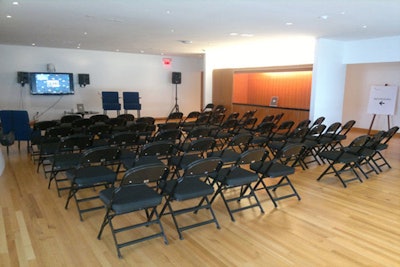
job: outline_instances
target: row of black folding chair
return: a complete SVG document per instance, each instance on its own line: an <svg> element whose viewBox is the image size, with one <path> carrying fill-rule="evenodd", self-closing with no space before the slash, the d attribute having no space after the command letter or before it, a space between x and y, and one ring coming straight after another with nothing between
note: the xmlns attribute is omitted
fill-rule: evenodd
<svg viewBox="0 0 400 267"><path fill-rule="evenodd" d="M233 164L227 164L222 168L224 164L220 157L204 157L196 155L187 164L182 164L182 156L179 160L182 169L171 177L167 166L161 162L148 162L134 166L126 171L120 185L114 189L106 189L99 194L105 205L106 213L97 238L101 237L104 227L109 224L112 232L119 257L121 257L120 248L145 240L156 237L163 237L166 244L167 240L159 218L165 215L171 215L180 239L183 239L183 232L193 228L209 224L215 224L217 228L221 228L211 205L220 194L232 220L235 220L233 214L242 210L259 206L261 212L263 212L262 206L254 192L253 183L271 176L268 169L261 170L268 152L262 148L249 149L241 153ZM146 210L146 222L120 228L114 226L112 220L116 216L142 210ZM116 235L121 232L154 224L158 225L153 234L123 243L119 242ZM179 219L181 214L196 214L201 211L208 213L209 217L201 221L195 220L191 222L186 217L184 222ZM236 197L230 198L226 192L229 188L241 188ZM158 216L156 207L161 204L160 195L153 193L157 190L166 199ZM240 204L238 208L231 205L238 202L249 198L249 205ZM213 138L201 138L192 143L198 143L204 139L214 143ZM290 171L286 176L293 173L293 168L289 167ZM155 182L156 187L150 186L150 182ZM192 204L194 199L198 200L197 204ZM174 202L183 202L179 205L175 205ZM274 190L268 186L267 190ZM143 192L140 194L133 194L136 192ZM255 204L250 200L255 199ZM277 183L282 186L282 182ZM275 201L279 200L271 198Z"/></svg>

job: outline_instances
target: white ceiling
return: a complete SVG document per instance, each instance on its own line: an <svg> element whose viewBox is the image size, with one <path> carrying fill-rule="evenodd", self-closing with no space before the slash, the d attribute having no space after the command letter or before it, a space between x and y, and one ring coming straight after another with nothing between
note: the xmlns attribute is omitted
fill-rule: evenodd
<svg viewBox="0 0 400 267"><path fill-rule="evenodd" d="M400 35L400 0L113 0L19 0L16 6L12 0L0 0L0 44L15 45L33 45L40 47L48 47L152 54L173 55L188 55L201 54L210 49L235 43L248 42L259 42L269 38L292 36L305 36L320 37L339 40L353 40Z"/></svg>

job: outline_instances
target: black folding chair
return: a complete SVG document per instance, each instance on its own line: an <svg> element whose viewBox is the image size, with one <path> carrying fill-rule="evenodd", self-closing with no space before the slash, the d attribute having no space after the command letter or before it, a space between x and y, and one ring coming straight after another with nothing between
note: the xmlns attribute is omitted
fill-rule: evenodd
<svg viewBox="0 0 400 267"><path fill-rule="evenodd" d="M264 189L272 201L275 207L277 207L277 201L288 198L293 197L297 197L298 200L302 200L289 178L289 175L295 174L295 167L289 166L288 167L288 163L292 161L297 161L302 153L304 148L301 144L289 144L284 147L278 152L273 160L269 161L260 162L255 162L250 165L250 169L258 173L260 177L254 186L254 190L260 190ZM293 192L278 196L273 194L279 187L289 186ZM275 184L269 185L265 184L265 179L280 179ZM259 188L260 184L263 187Z"/></svg>
<svg viewBox="0 0 400 267"><path fill-rule="evenodd" d="M180 239L183 239L182 232L186 230L212 223L216 224L218 230L220 227L211 205L210 201L208 197L214 193L214 188L203 180L207 179L212 174L218 172L222 164L221 159L212 157L212 158L199 159L188 164L185 168L182 175L174 179L165 181L160 183L161 192L165 197L165 203L160 213L160 217L167 214L171 215ZM210 219L183 224L183 222L178 223L178 216L183 214L192 213L196 213L201 210L208 211L212 215ZM189 207L178 206L173 204L174 201L189 203ZM194 200L199 198L199 204L192 206L189 200Z"/></svg>
<svg viewBox="0 0 400 267"><path fill-rule="evenodd" d="M169 243L166 236L157 211L157 206L161 204L162 196L147 184L152 183L157 183L168 175L168 169L165 165L156 163L138 166L128 170L124 175L119 186L115 188L107 188L99 193L100 198L106 208L106 212L98 234L98 239L100 239L106 225L109 224L117 251L118 257L122 259L121 248L154 238L163 237L165 245ZM116 217L141 211L145 211L146 219L144 222L135 223L131 225L116 226L120 224L114 223ZM128 235L127 231L132 231L144 227L148 228L157 224L159 229L154 229L154 232L147 234L148 230L144 233L141 231L135 231L135 238L123 242L118 240L123 238L117 238L117 234L127 237Z"/></svg>
<svg viewBox="0 0 400 267"><path fill-rule="evenodd" d="M71 183L69 192L65 206L66 210L72 197L75 200L81 222L83 219L82 214L102 208L104 206L94 206L94 205L83 207L83 202L91 201L99 198L98 194L93 189L97 187L112 187L117 177L117 173L111 167L116 164L118 164L120 151L118 147L97 147L86 150L81 156L79 164L75 169L66 171L66 175ZM90 188L94 194L82 194L82 196L78 196L78 192Z"/></svg>
<svg viewBox="0 0 400 267"><path fill-rule="evenodd" d="M90 136L83 134L76 134L67 136L60 139L57 150L52 157L48 158L51 165L51 169L50 174L48 185L49 190L54 179L58 195L60 198L60 192L63 190L69 189L69 186L60 187L60 185L69 179L65 178L66 177L61 178L57 177L60 172L64 172L75 168L79 165L81 157L81 152L91 146L92 140Z"/></svg>
<svg viewBox="0 0 400 267"><path fill-rule="evenodd" d="M393 126L395 127L391 127L387 132L386 131L381 142L374 147L374 153L371 157L372 161L379 170L380 171L382 171L382 167L386 166L391 169L391 166L387 160L383 156L382 152L388 148L389 144L389 142L396 133L398 132L399 128L398 126Z"/></svg>
<svg viewBox="0 0 400 267"><path fill-rule="evenodd" d="M223 168L216 174L211 174L212 182L211 184L217 186L217 190L211 200L211 204L219 194L221 196L228 211L232 221L235 221L233 214L240 211L256 207L259 207L261 212L265 213L251 185L258 180L258 174L255 172L247 168L251 163L258 162L263 162L269 153L263 148L257 148L255 149L250 149L240 154L237 158L235 163L229 167ZM230 197L233 193L228 190L234 188L240 188L242 189L236 196ZM249 200L249 205L244 205L242 201L244 198ZM235 207L231 203L238 203ZM254 197L255 202L250 201ZM248 189L250 193L247 193Z"/></svg>
<svg viewBox="0 0 400 267"><path fill-rule="evenodd" d="M349 146L345 147L341 147L333 150L321 152L319 156L324 159L328 161L329 165L324 171L317 179L318 182L326 175L330 174L334 174L340 180L342 184L346 189L347 183L356 180L363 182L356 169L361 169L360 164L361 156L359 155L361 150L363 150L366 144L371 138L367 135L363 135L357 137L351 142ZM350 172L355 176L348 178L341 175L345 172Z"/></svg>
<svg viewBox="0 0 400 267"><path fill-rule="evenodd" d="M168 164L170 168L171 172L173 172L173 176L178 177L180 176L179 171L186 169L189 164L199 159L204 158L208 155L207 154L212 152L215 146L215 140L211 137L203 137L205 138L200 138L191 142L189 146L187 146L186 150L182 151L178 151L178 153L170 158Z"/></svg>

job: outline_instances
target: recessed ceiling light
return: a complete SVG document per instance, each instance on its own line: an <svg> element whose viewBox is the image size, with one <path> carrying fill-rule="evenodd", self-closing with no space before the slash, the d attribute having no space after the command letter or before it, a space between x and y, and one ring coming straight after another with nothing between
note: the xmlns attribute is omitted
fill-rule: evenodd
<svg viewBox="0 0 400 267"><path fill-rule="evenodd" d="M10 15L6 15L6 18L12 18L12 16Z"/></svg>
<svg viewBox="0 0 400 267"><path fill-rule="evenodd" d="M33 46L36 46L36 44L34 43L30 44Z"/></svg>
<svg viewBox="0 0 400 267"><path fill-rule="evenodd" d="M12 5L19 5L19 2L15 1L14 2L13 0Z"/></svg>
<svg viewBox="0 0 400 267"><path fill-rule="evenodd" d="M325 20L327 20L328 19L328 15L322 15L318 18Z"/></svg>
<svg viewBox="0 0 400 267"><path fill-rule="evenodd" d="M368 27L367 25L363 25L362 28L364 28L364 29Z"/></svg>
<svg viewBox="0 0 400 267"><path fill-rule="evenodd" d="M193 42L189 40L180 40L178 41L184 44L192 44Z"/></svg>
<svg viewBox="0 0 400 267"><path fill-rule="evenodd" d="M286 22L285 25L290 26L294 24L291 22Z"/></svg>

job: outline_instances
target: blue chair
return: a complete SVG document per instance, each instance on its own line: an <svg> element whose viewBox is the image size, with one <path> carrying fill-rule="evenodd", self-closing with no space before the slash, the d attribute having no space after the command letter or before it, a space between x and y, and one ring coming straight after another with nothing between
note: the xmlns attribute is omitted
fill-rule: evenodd
<svg viewBox="0 0 400 267"><path fill-rule="evenodd" d="M121 114L120 113L121 108L121 104L119 102L119 95L117 91L103 91L102 94L102 103L104 114L106 114L108 110L112 110L117 111L117 115Z"/></svg>
<svg viewBox="0 0 400 267"><path fill-rule="evenodd" d="M0 110L0 117L2 128L2 133L6 135L13 131L15 139L18 143L18 147L20 148L20 141L27 141L27 147L29 148L32 131L29 122L29 116L27 111L23 110Z"/></svg>
<svg viewBox="0 0 400 267"><path fill-rule="evenodd" d="M137 116L140 117L140 113L141 107L139 93L137 92L123 92L123 104L125 112L126 114L128 110L137 110Z"/></svg>

